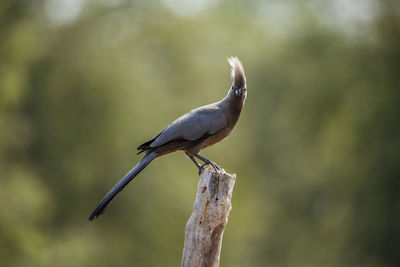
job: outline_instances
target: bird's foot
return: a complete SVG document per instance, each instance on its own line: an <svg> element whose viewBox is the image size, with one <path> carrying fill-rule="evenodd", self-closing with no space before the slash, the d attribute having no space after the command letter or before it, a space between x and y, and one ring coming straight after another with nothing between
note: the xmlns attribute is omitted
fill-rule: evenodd
<svg viewBox="0 0 400 267"><path fill-rule="evenodd" d="M218 165L215 163L211 161L208 161L206 162L202 165L199 167L199 176L206 165L211 165L214 169L216 171L223 171L223 168Z"/></svg>
<svg viewBox="0 0 400 267"><path fill-rule="evenodd" d="M203 171L204 166L209 164L210 165L214 168L215 171L224 171L222 167L221 167L215 163L203 157L198 154L193 156L199 159L204 162L204 164L200 166L198 166L199 170L199 174L200 176L202 169Z"/></svg>

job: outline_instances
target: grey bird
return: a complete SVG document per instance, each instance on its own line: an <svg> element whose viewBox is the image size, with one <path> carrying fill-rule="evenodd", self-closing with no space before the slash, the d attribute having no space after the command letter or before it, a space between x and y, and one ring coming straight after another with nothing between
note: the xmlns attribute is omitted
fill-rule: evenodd
<svg viewBox="0 0 400 267"><path fill-rule="evenodd" d="M220 101L204 106L195 109L178 118L167 126L156 136L151 140L141 145L137 148L139 150L138 154L145 152L145 155L136 166L131 169L107 194L92 213L88 219L91 220L103 214L108 205L121 190L149 164L156 158L163 155L180 150L184 151L189 158L194 162L200 173L204 165L209 164L216 170L222 169L217 164L199 155L199 151L220 141L229 135L237 122L247 95L246 79L243 67L241 63L237 57L232 57L227 60L231 66L231 75L233 79L233 83L226 96ZM203 162L202 166L195 158Z"/></svg>

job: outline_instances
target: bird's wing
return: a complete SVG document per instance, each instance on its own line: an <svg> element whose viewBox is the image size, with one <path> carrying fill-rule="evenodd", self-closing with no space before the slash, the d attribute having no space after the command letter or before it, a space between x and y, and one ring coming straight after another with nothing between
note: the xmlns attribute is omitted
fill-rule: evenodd
<svg viewBox="0 0 400 267"><path fill-rule="evenodd" d="M150 147L157 147L174 140L183 139L191 141L194 141L208 134L212 135L227 126L228 122L225 115L218 105L214 104L209 104L211 105L204 106L191 111L172 122L160 133L150 145Z"/></svg>

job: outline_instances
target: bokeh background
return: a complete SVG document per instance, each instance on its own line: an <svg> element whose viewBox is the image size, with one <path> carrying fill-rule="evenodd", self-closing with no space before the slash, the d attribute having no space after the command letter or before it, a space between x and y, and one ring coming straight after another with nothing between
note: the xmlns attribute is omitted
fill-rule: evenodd
<svg viewBox="0 0 400 267"><path fill-rule="evenodd" d="M231 84L226 57L236 55L243 61L248 80L248 98L239 122L229 138L202 153L238 176L233 197L233 207L225 233L220 266L327 266L400 266L400 3L395 0L312 0L294 1L164 0L154 1L102 0L1 0L0 5L0 266L179 266L184 240L184 228L192 210L198 178L194 165L180 152L156 160L122 192L101 218L89 223L88 216L106 192L140 159L135 150L138 145L150 139L172 120L195 107L216 101L225 96Z"/></svg>

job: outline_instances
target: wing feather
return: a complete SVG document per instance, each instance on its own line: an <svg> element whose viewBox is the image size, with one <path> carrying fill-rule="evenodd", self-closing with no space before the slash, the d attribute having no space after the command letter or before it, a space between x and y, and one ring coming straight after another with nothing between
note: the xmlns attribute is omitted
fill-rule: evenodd
<svg viewBox="0 0 400 267"><path fill-rule="evenodd" d="M224 113L217 104L212 104L210 105L204 106L193 110L180 117L168 125L150 145L152 148L160 146L174 140L183 139L191 141L197 140L207 134L214 134L220 130L227 126L228 121Z"/></svg>

